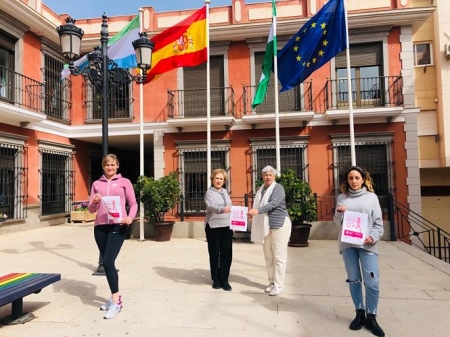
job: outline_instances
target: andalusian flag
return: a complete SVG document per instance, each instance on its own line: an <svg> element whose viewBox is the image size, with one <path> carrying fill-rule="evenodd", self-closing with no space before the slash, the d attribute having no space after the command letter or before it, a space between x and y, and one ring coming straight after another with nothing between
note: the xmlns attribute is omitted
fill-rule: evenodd
<svg viewBox="0 0 450 337"><path fill-rule="evenodd" d="M261 76L252 105L252 109L254 109L263 102L266 96L267 89L269 82L273 65L274 58L277 53L277 47L275 29L276 31L276 6L274 0L272 0L272 6L273 12L271 29L269 35L265 53L262 66L262 72Z"/></svg>
<svg viewBox="0 0 450 337"><path fill-rule="evenodd" d="M119 68L132 68L137 67L137 62L132 42L133 41L139 38L139 16L138 15L108 41L108 49L107 53L109 58L116 62ZM74 65L83 70L89 63L87 54L74 62ZM70 75L70 71L67 64L61 72L61 80L62 80Z"/></svg>
<svg viewBox="0 0 450 337"><path fill-rule="evenodd" d="M137 62L135 52L132 43L135 40L139 39L139 30L140 26L139 21L139 14L125 27L121 30L108 41L108 57L116 62L119 68L133 68L137 66Z"/></svg>
<svg viewBox="0 0 450 337"><path fill-rule="evenodd" d="M207 57L206 20L206 6L205 6L174 26L167 29L151 38L155 45L153 50L152 59L152 66L147 75L146 83L150 82L157 76L173 69L180 67L187 67L196 66L207 61Z"/></svg>

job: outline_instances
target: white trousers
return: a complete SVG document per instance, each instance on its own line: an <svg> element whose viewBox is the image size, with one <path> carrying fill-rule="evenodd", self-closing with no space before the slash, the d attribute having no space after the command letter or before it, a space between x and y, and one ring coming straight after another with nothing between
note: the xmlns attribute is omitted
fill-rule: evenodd
<svg viewBox="0 0 450 337"><path fill-rule="evenodd" d="M278 229L270 229L268 234L264 239L263 248L268 276L269 283L274 283L276 287L284 288L284 282L286 269L287 255L287 246L291 232L291 220L287 216L282 227Z"/></svg>

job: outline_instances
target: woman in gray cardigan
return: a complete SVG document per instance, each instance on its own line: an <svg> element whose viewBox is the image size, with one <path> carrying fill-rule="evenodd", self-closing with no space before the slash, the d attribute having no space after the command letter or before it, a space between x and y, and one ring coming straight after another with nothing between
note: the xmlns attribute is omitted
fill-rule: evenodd
<svg viewBox="0 0 450 337"><path fill-rule="evenodd" d="M213 283L212 286L215 289L223 288L227 292L233 290L228 281L232 259L232 245L233 231L229 229L230 222L231 200L227 192L223 187L227 180L227 175L225 170L221 169L212 170L211 179L212 186L207 191L205 195L205 201L207 213L205 219L205 229L208 247L211 275Z"/></svg>
<svg viewBox="0 0 450 337"><path fill-rule="evenodd" d="M340 187L341 194L338 196L334 220L338 226L342 224L345 211L352 211L368 214L368 234L362 246L358 246L343 242L339 240L339 249L344 261L347 274L347 283L349 284L350 292L356 311L356 317L351 323L349 328L352 330L358 330L365 325L367 329L371 331L373 335L382 337L386 335L376 321L376 317L379 298L379 282L378 249L377 243L383 235L384 230L381 209L378 198L374 192L371 176L368 171L361 167L355 166L351 166L346 172ZM366 297L364 304L362 289L362 284L364 284ZM341 231L340 238L342 234L342 227Z"/></svg>

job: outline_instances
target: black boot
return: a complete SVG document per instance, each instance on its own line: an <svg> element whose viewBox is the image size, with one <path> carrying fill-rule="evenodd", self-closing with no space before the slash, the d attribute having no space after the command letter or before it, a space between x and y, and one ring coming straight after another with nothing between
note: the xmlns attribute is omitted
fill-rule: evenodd
<svg viewBox="0 0 450 337"><path fill-rule="evenodd" d="M378 324L376 320L376 315L374 314L367 314L366 328L371 331L373 335L380 337L384 337L385 335L384 331L381 328Z"/></svg>
<svg viewBox="0 0 450 337"><path fill-rule="evenodd" d="M364 326L366 323L366 317L365 310L363 309L357 309L356 311L356 315L355 319L351 322L350 326L350 330L360 330L362 326Z"/></svg>

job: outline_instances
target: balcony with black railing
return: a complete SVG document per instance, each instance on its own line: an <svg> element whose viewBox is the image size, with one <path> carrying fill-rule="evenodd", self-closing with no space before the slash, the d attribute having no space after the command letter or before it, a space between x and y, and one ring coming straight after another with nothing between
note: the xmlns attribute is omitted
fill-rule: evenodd
<svg viewBox="0 0 450 337"><path fill-rule="evenodd" d="M403 79L400 74L399 76L385 76L377 77L357 78L351 79L353 107L357 109L378 108L382 108L403 107ZM341 109L349 109L348 79L335 79L333 80L328 80L325 87L326 110Z"/></svg>
<svg viewBox="0 0 450 337"><path fill-rule="evenodd" d="M313 104L313 99L312 82L305 82L292 89L278 94L278 111L276 111L275 100L275 88L272 83L268 85L265 100L253 110L252 105L257 89L257 85L247 86L243 85L242 113L243 113L242 119L253 126L257 124L273 123L276 114L278 112L279 122L294 126L302 124L305 125L314 117Z"/></svg>
<svg viewBox="0 0 450 337"><path fill-rule="evenodd" d="M44 84L7 68L0 66L0 72L1 76L0 81L0 101L6 102L14 105L18 107L37 112L43 112L44 110L43 98L44 92Z"/></svg>
<svg viewBox="0 0 450 337"><path fill-rule="evenodd" d="M25 109L37 113L42 113L54 119L68 121L70 120L70 82L67 80L60 81L59 83L52 85L40 82L10 69L0 66L0 102L4 102L19 108Z"/></svg>
<svg viewBox="0 0 450 337"><path fill-rule="evenodd" d="M130 121L134 118L133 111L131 108L133 101L132 94L128 83L124 83L112 89L109 95L108 104L108 119L118 121ZM96 122L102 120L102 95L94 86L84 81L86 100L84 101L87 111L86 120L89 122Z"/></svg>
<svg viewBox="0 0 450 337"><path fill-rule="evenodd" d="M207 115L207 89L188 89L184 90L167 90L167 98L168 124L179 129L190 126L195 127L204 126ZM221 127L229 128L235 121L235 112L234 89L231 87L219 87L217 88L211 88L209 93L210 101L210 110L211 126L223 128Z"/></svg>
<svg viewBox="0 0 450 337"><path fill-rule="evenodd" d="M305 82L300 85L290 90L278 94L278 105L280 113L312 111L313 110L312 105L312 82ZM268 85L265 100L253 110L251 106L253 102L256 93L257 85L243 86L243 112L245 115L254 114L270 114L275 112L275 89L272 83Z"/></svg>
<svg viewBox="0 0 450 337"><path fill-rule="evenodd" d="M167 90L168 98L167 102L168 112L168 116L171 118L206 118L207 114L207 89L189 89L185 90ZM210 116L213 117L234 116L235 111L234 96L234 91L232 87L210 88L210 104L211 108L210 112Z"/></svg>

